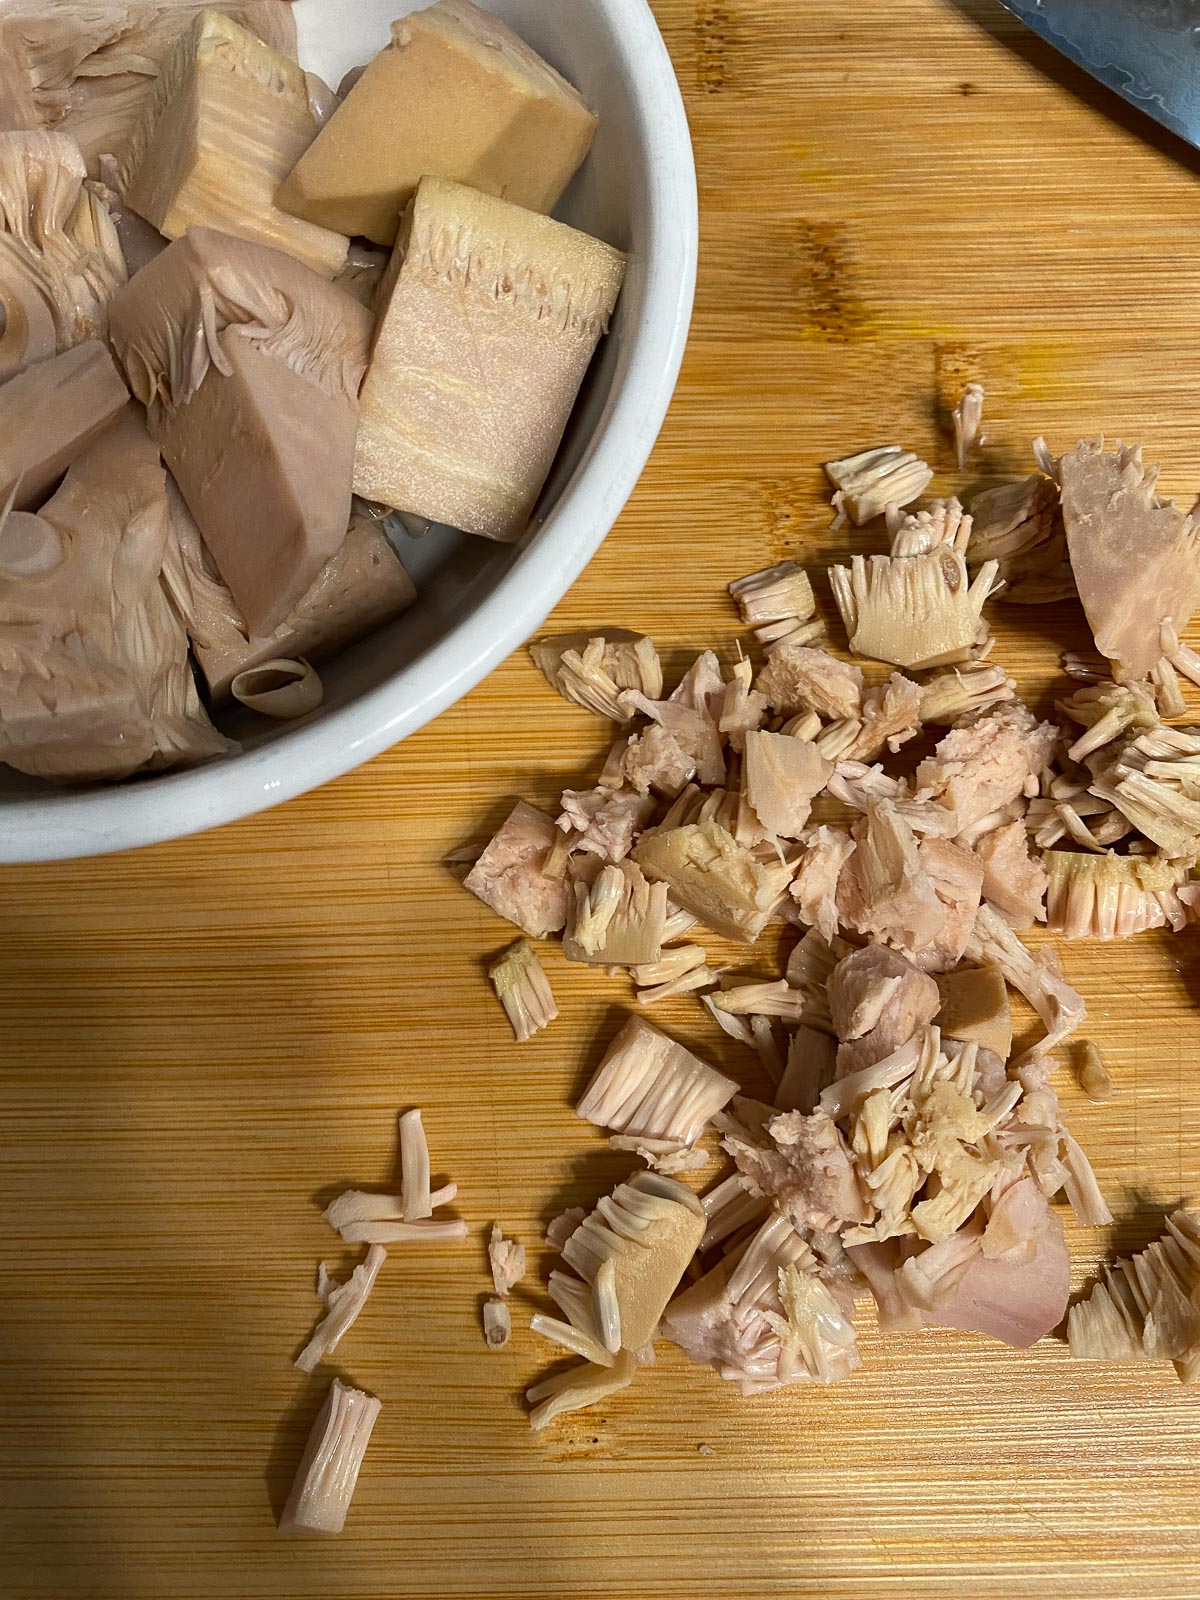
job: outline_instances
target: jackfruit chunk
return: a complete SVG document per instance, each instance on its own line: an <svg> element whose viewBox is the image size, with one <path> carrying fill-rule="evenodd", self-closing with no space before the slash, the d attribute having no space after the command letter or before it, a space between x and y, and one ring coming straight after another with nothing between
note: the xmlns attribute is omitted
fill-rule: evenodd
<svg viewBox="0 0 1200 1600"><path fill-rule="evenodd" d="M67 135L36 132L0 133L0 382L89 338L103 338L107 328L107 301L128 275L115 224L99 186L86 182L86 169L77 142Z"/></svg>
<svg viewBox="0 0 1200 1600"><path fill-rule="evenodd" d="M1011 1012L1007 988L1002 973L994 966L973 967L964 965L953 971L934 975L940 998L938 1022L944 1036L966 1042L974 1041L1006 1062L1011 1052L1012 1036Z"/></svg>
<svg viewBox="0 0 1200 1600"><path fill-rule="evenodd" d="M167 489L182 563L178 572L166 575L192 642L194 653L213 701L227 700L233 680L246 670L273 658L301 658L318 662L329 659L360 638L394 620L409 607L417 594L413 582L379 524L369 517L352 517L345 539L280 626L266 638L251 635L229 591L215 571L197 526L173 481Z"/></svg>
<svg viewBox="0 0 1200 1600"><path fill-rule="evenodd" d="M561 1250L565 1260L588 1283L593 1284L605 1260L614 1260L622 1342L627 1349L636 1350L652 1340L664 1310L705 1233L706 1221L702 1206L692 1191L672 1179L641 1171L599 1201L592 1213L577 1227Z"/></svg>
<svg viewBox="0 0 1200 1600"><path fill-rule="evenodd" d="M975 646L986 642L989 633L981 611L995 584L996 564L988 561L971 581L962 553L945 545L927 554L907 557L853 556L850 567L835 566L829 569L831 585L854 652L909 669L933 668L969 659Z"/></svg>
<svg viewBox="0 0 1200 1600"><path fill-rule="evenodd" d="M279 1521L279 1533L286 1535L333 1536L342 1532L374 1424L381 1410L381 1402L363 1391L357 1390L335 1378L312 1428L290 1494Z"/></svg>
<svg viewBox="0 0 1200 1600"><path fill-rule="evenodd" d="M392 23L392 42L367 66L338 110L300 159L276 198L282 209L321 226L390 245L396 236L401 214L423 176L445 177L548 215L588 151L597 121L574 88L496 18L466 0L441 0L437 4Z"/></svg>
<svg viewBox="0 0 1200 1600"><path fill-rule="evenodd" d="M129 393L105 345L93 339L74 346L56 357L36 363L0 387L0 513L11 500L18 511L37 506L78 454L109 428L129 402Z"/></svg>
<svg viewBox="0 0 1200 1600"><path fill-rule="evenodd" d="M796 867L782 862L761 861L714 820L670 829L659 827L642 835L632 854L650 882L666 882L671 899L720 935L749 945L757 940L787 891Z"/></svg>
<svg viewBox="0 0 1200 1600"><path fill-rule="evenodd" d="M0 20L0 127L10 129L51 129L75 136L92 176L101 176L99 158L106 153L121 155L147 104L154 95L161 64L178 37L200 11L211 9L230 15L275 50L296 57L296 27L291 5L282 0L151 0L6 0Z"/></svg>
<svg viewBox="0 0 1200 1600"><path fill-rule="evenodd" d="M37 516L16 511L0 525L0 760L23 772L57 782L117 780L143 768L159 768L208 759L232 748L210 723L199 702L188 657L186 637L160 580L172 540L163 468L136 408L128 405L122 418L75 460L60 489Z"/></svg>
<svg viewBox="0 0 1200 1600"><path fill-rule="evenodd" d="M280 182L318 132L303 71L217 11L204 11L177 42L163 64L156 90L119 166L118 186L128 206L170 239L181 237L192 226L214 227L288 252L328 279L346 266L349 239L278 210L273 199Z"/></svg>
<svg viewBox="0 0 1200 1600"><path fill-rule="evenodd" d="M403 222L393 267L382 285L376 341L362 395L354 488L360 496L486 537L512 541L524 530L552 463L575 397L620 290L626 260L620 252L586 234L508 203L441 179L423 178Z"/></svg>
<svg viewBox="0 0 1200 1600"><path fill-rule="evenodd" d="M111 340L138 399L148 407L150 427L249 630L264 637L282 624L341 545L349 523L358 391L372 319L366 308L286 254L209 229L193 228L138 274L113 300L110 311Z"/></svg>
<svg viewBox="0 0 1200 1600"><path fill-rule="evenodd" d="M1155 494L1158 468L1144 466L1141 446L1128 447L1118 440L1114 452L1106 452L1102 440L1085 440L1061 458L1062 510L1072 570L1097 649L1114 663L1114 677L1132 683L1147 677L1161 657L1160 623L1167 618L1181 634L1200 602L1200 522Z"/></svg>

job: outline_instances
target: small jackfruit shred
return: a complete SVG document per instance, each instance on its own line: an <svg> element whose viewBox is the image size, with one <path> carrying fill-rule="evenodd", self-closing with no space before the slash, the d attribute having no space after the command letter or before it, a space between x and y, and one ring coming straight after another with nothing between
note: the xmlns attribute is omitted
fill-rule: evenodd
<svg viewBox="0 0 1200 1600"><path fill-rule="evenodd" d="M556 1018L558 1013L549 980L532 944L527 938L509 947L502 957L488 968L488 975L498 998L511 1024L518 1044L526 1042Z"/></svg>

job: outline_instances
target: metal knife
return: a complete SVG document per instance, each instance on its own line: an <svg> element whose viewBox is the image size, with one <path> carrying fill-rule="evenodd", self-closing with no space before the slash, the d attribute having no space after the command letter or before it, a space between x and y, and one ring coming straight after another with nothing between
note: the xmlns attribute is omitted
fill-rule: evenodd
<svg viewBox="0 0 1200 1600"><path fill-rule="evenodd" d="M1002 5L1074 62L1173 132L1200 148L1200 0L999 0Z"/></svg>

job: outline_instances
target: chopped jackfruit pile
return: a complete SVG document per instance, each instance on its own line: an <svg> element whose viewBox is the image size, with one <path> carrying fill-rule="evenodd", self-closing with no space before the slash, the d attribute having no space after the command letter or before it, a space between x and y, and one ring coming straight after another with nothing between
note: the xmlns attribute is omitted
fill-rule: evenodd
<svg viewBox="0 0 1200 1600"><path fill-rule="evenodd" d="M464 878L467 888L535 940L559 936L566 961L630 974L637 1005L692 991L721 1029L745 1047L755 1094L633 1011L614 1034L575 1109L646 1168L546 1232L566 1264L550 1273L549 1293L566 1320L537 1313L531 1328L583 1358L581 1365L528 1391L534 1428L631 1383L661 1336L751 1396L795 1381L838 1382L860 1365L855 1309L869 1296L883 1333L949 1325L1024 1348L1063 1325L1072 1266L1056 1200L1089 1229L1114 1220L1087 1157L1061 1115L1054 1077L1067 1049L1087 1097L1104 1100L1114 1087L1094 1042L1075 1039L1086 1010L1042 933L1102 940L1191 923L1200 897L1200 728L1177 726L1180 675L1200 679L1179 635L1200 595L1194 522L1156 499L1139 452L1084 443L1056 462L1039 441L1031 480L984 490L967 510L953 497L916 505L932 474L913 454L893 445L830 464L838 508L860 526L878 518L889 549L829 573L850 650L839 653L802 568L789 560L728 586L761 661L702 652L673 686L650 639L622 629L539 641L533 659L564 698L615 725L616 739L592 788L565 789L557 817L520 802ZM1195 1220L1179 1212L1161 1244L1116 1270L1070 1316L1072 1353L1129 1360L1167 1355L1187 1381L1200 1370L1200 1248ZM990 652L989 599L1049 599L1076 587L1110 670L1064 688L1054 721L1038 720ZM789 926L795 937L779 976L722 969L706 948L715 938L746 946ZM960 461L979 445L983 394L972 385L954 417ZM1040 1028L1014 1046L1013 990L1031 1006Z"/></svg>
<svg viewBox="0 0 1200 1600"><path fill-rule="evenodd" d="M623 253L549 216L588 152L597 121L573 86L474 0L442 0L393 22L386 46L335 93L301 67L290 0L5 0L0 10L0 734L0 762L58 784L121 780L141 771L204 762L238 748L212 724L232 702L278 722L313 715L325 699L317 664L404 613L416 594L387 531L407 517L509 542L526 531L584 376L622 288ZM611 679L605 664L566 650L555 667L585 695ZM614 692L660 693L662 685L636 671L636 649ZM75 513L82 505L107 531L100 550Z"/></svg>

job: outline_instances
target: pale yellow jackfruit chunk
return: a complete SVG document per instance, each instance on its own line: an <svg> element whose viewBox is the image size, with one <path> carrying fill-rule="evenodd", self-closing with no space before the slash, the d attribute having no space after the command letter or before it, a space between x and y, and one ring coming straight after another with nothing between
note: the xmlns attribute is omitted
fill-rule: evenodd
<svg viewBox="0 0 1200 1600"><path fill-rule="evenodd" d="M607 1259L615 1262L615 1285L623 1346L636 1351L653 1339L662 1313L699 1245L706 1226L705 1212L692 1191L668 1177L641 1171L603 1198L573 1233L561 1250L565 1260L591 1285Z"/></svg>
<svg viewBox="0 0 1200 1600"><path fill-rule="evenodd" d="M349 521L358 388L365 362L372 318L366 308L288 255L214 230L195 227L138 274L110 303L112 342L138 399L148 407L149 425L249 630L263 638L282 625L344 542Z"/></svg>
<svg viewBox="0 0 1200 1600"><path fill-rule="evenodd" d="M672 900L720 935L747 944L757 940L789 886L795 867L789 864L759 860L748 848L738 843L725 828L711 820L670 829L660 827L643 834L632 855L651 882L665 882Z"/></svg>
<svg viewBox="0 0 1200 1600"><path fill-rule="evenodd" d="M939 1024L944 1036L966 1042L973 1041L1007 1061L1012 1045L1012 1019L1007 987L1000 971L992 966L977 967L961 966L957 970L934 975L940 998Z"/></svg>
<svg viewBox="0 0 1200 1600"><path fill-rule="evenodd" d="M273 658L329 659L360 638L394 620L408 608L416 596L416 588L378 522L366 517L352 517L345 539L280 626L267 637L253 636L204 546L198 527L173 480L167 488L181 560L176 570L164 573L186 627L198 662L214 702L228 698L233 680L247 669Z"/></svg>
<svg viewBox="0 0 1200 1600"><path fill-rule="evenodd" d="M0 387L0 512L12 499L17 511L37 506L78 454L110 427L129 402L129 393L106 347L95 338L74 346L56 357L36 363Z"/></svg>
<svg viewBox="0 0 1200 1600"><path fill-rule="evenodd" d="M277 51L295 58L296 28L291 4L283 0L100 0L7 0L0 18L0 129L55 129L77 138L92 176L100 176L99 157L105 153L120 155L154 92L160 66L178 36L201 11L212 9L230 15Z"/></svg>
<svg viewBox="0 0 1200 1600"><path fill-rule="evenodd" d="M496 18L466 0L443 0L392 23L392 41L366 68L327 125L302 156L276 199L282 208L313 223L388 245L395 240L402 211L424 175L445 177L542 213L550 212L588 151L597 121L574 88Z"/></svg>
<svg viewBox="0 0 1200 1600"><path fill-rule="evenodd" d="M442 179L424 178L405 217L394 262L381 288L376 339L362 395L354 490L366 498L497 540L514 540L524 530L554 458L580 384L620 291L625 256L595 238L527 210Z"/></svg>
<svg viewBox="0 0 1200 1600"><path fill-rule="evenodd" d="M36 516L16 511L0 527L0 760L21 771L61 783L120 779L142 768L158 768L207 759L232 748L205 716L195 688L184 633L160 579L172 539L162 465L136 408L128 405L124 416L74 462L60 489Z"/></svg>
<svg viewBox="0 0 1200 1600"><path fill-rule="evenodd" d="M274 51L247 30L216 11L204 11L177 42L163 64L154 98L147 106L119 166L118 186L128 206L171 240L195 226L212 227L286 251L329 279L347 264L348 238L282 212L273 203L278 184L318 132L303 71L293 62Z"/></svg>

